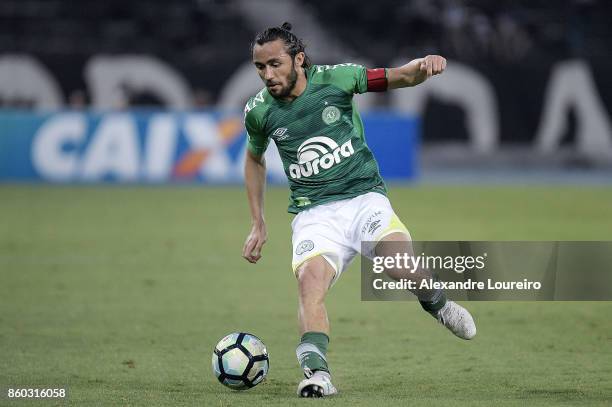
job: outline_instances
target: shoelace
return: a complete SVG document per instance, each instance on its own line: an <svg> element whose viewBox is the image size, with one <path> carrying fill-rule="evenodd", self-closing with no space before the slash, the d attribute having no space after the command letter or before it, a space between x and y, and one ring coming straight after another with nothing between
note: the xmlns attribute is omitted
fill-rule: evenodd
<svg viewBox="0 0 612 407"><path fill-rule="evenodd" d="M444 307L437 313L436 317L439 322L444 325L446 325L443 313Z"/></svg>

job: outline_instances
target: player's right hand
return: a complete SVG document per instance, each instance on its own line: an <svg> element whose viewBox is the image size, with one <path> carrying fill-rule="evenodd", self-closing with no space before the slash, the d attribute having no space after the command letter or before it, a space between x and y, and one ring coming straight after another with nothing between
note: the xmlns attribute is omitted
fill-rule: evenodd
<svg viewBox="0 0 612 407"><path fill-rule="evenodd" d="M261 251L263 246L267 240L267 235L265 223L261 222L262 223L254 223L252 227L251 231L246 240L243 249L242 257L251 263L256 263L261 257Z"/></svg>

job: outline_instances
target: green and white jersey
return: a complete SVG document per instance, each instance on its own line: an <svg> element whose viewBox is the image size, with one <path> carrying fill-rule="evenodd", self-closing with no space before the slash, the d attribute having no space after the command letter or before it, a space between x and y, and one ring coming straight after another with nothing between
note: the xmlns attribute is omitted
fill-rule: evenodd
<svg viewBox="0 0 612 407"><path fill-rule="evenodd" d="M271 138L276 143L291 190L289 212L296 213L319 204L354 197L371 191L386 194L386 188L375 160L365 141L362 121L353 101L353 94L367 92L367 79L366 68L355 64L347 63L336 65L316 65L306 69L307 85L303 93L291 102L275 99L265 87L255 96L249 99L245 107L245 123L248 139L248 148L254 155L263 155Z"/></svg>

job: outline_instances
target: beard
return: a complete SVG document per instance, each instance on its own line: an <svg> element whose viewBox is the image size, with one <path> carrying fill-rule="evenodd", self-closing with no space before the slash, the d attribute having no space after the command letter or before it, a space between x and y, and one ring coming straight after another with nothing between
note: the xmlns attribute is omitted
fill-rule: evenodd
<svg viewBox="0 0 612 407"><path fill-rule="evenodd" d="M287 85L283 87L275 94L271 92L274 97L279 98L285 98L289 96L294 89L297 82L298 76L294 63L292 61L292 70L287 79Z"/></svg>

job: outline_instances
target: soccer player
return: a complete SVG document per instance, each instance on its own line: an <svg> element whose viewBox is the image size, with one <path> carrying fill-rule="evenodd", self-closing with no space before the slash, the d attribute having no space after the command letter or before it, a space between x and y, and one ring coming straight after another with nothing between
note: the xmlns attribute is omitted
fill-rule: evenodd
<svg viewBox="0 0 612 407"><path fill-rule="evenodd" d="M268 28L257 35L252 45L253 63L265 87L247 102L245 109L245 125L249 136L245 167L245 180L253 226L243 247L243 257L251 263L259 261L267 235L263 209L266 172L264 153L271 138L276 143L291 190L289 212L297 215L292 222L293 261L292 267L298 282L299 302L299 323L302 337L295 353L306 377L298 385L297 395L304 397L331 396L338 391L332 384L326 354L329 342L329 325L324 300L329 289L361 249L361 242L400 242L389 245L377 244L372 252L361 254L371 257L375 255L393 255L393 248L399 245L402 253L412 253L410 234L394 212L386 194L386 188L373 155L365 143L363 125L353 102L353 94L414 86L444 71L447 61L439 55L428 55L396 68L370 69L351 63L332 65L312 65L306 55L303 42L293 34L289 22L279 27ZM464 339L472 339L476 333L474 321L467 310L446 298L441 290L414 290L422 307L456 335ZM396 279L402 277L417 280L432 277L425 269L408 276L397 270L390 270L389 274Z"/></svg>

